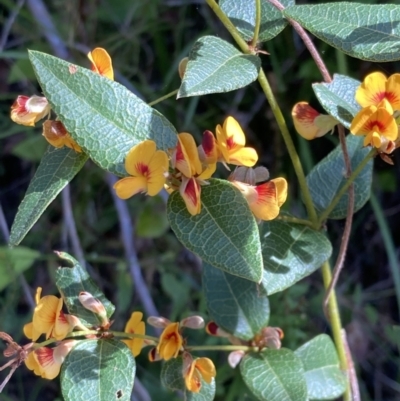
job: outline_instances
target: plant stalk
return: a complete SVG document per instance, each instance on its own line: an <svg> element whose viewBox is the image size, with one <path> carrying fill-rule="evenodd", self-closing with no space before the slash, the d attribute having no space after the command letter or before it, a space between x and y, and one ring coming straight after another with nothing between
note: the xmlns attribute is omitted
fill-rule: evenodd
<svg viewBox="0 0 400 401"><path fill-rule="evenodd" d="M148 103L149 106L154 106L154 105L163 101L173 96L179 92L179 88L159 98L154 100L154 101Z"/></svg>
<svg viewBox="0 0 400 401"><path fill-rule="evenodd" d="M320 216L319 219L318 226L321 226L328 217L350 186L361 172L367 164L376 154L376 150L374 147L366 156L352 173L348 179L342 187L336 194L328 206Z"/></svg>

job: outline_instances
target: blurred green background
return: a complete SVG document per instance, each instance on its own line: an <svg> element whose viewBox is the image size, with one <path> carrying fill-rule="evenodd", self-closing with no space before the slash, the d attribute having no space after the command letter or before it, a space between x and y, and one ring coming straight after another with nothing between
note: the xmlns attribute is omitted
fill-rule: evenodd
<svg viewBox="0 0 400 401"><path fill-rule="evenodd" d="M207 319L207 312L201 288L201 261L182 247L169 228L165 215L165 197L153 198L137 196L124 203L131 215L122 210L118 214L110 187L111 178L91 162L87 163L64 194L57 197L18 248L10 252L6 247L8 231L47 144L41 134L40 124L33 128L16 125L9 119L10 105L19 94L41 94L27 56L27 49L40 50L88 67L87 52L95 47L105 47L112 57L117 80L148 103L178 88L180 83L176 67L200 35L215 35L232 42L227 33L203 0L0 0L0 330L10 333L16 341L25 341L21 327L31 319L31 303L36 287L41 286L44 294L56 293L53 277L59 263L52 250L63 250L86 262L86 268L117 308L113 328L122 330L132 310L143 310L146 316L154 311L175 321L196 312ZM392 327L399 324L399 311L392 271L399 272L400 226L399 152L394 155L394 167L377 158L375 162L373 191L375 203L369 203L356 213L346 263L337 288L343 321L359 377L363 401L400 401L400 383L399 332ZM290 193L284 209L300 216L305 215L298 187L290 161L271 111L256 81L246 88L230 93L176 100L171 98L154 106L173 123L179 132L191 132L198 140L205 129L212 130L230 114L239 120L247 135L249 143L257 149L261 164L269 169L272 177L284 176L289 180ZM337 139L331 135L309 143L295 134L289 115L294 102L305 100L319 108L310 85L322 78L298 36L288 26L281 34L263 47L270 55L261 55L263 65L291 130L306 172L335 146ZM286 334L282 346L294 349L320 332L330 332L322 311L323 288L320 273L316 272L290 289L271 297L271 325L281 327ZM10 401L61 400L58 380L44 381L21 366L0 395L0 400ZM343 73L360 80L369 72L376 70L389 74L400 71L400 63L374 64L347 57L322 42L314 40L331 73ZM148 363L145 350L138 359L137 379L132 400L180 400L180 396L161 388L159 378L161 363ZM237 373L227 365L226 354L208 353L217 366L217 401L254 400ZM345 221L328 221L328 234L337 252ZM190 341L200 344L218 343L201 332L188 331ZM137 293L133 277L139 270L145 283L145 295ZM384 237L381 230L386 226L388 236ZM388 248L391 253L392 269L388 257ZM24 280L17 276L24 271ZM7 375L1 371L0 380ZM361 1L370 4L378 1Z"/></svg>

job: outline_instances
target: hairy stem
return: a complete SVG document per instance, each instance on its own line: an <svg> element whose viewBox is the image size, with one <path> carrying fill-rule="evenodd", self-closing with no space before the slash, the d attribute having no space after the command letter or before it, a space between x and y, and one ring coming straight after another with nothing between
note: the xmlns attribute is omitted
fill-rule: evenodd
<svg viewBox="0 0 400 401"><path fill-rule="evenodd" d="M332 292L335 287L338 280L340 274L343 268L352 226L354 210L354 185L350 184L348 192L348 203L347 208L345 228L343 234L338 255L333 272L333 278L328 287L326 293L323 306L326 311L329 298ZM342 125L339 125L339 136L345 161L346 169L346 176L348 179L351 175L351 163L350 158L348 154L345 135L344 128Z"/></svg>
<svg viewBox="0 0 400 401"><path fill-rule="evenodd" d="M346 373L346 377L348 378L348 365L346 352L345 345L343 341L342 332L342 326L338 307L336 295L335 291L333 291L328 301L328 317L331 327L333 337L339 357L341 369ZM329 288L328 287L332 280L332 276L329 261L326 261L321 268L322 272L323 280L325 288ZM344 399L347 401L351 401L351 392L350 387L348 384Z"/></svg>
<svg viewBox="0 0 400 401"><path fill-rule="evenodd" d="M305 175L299 158L282 113L277 103L266 76L263 70L260 69L258 80L269 103L281 132L287 148L295 170L309 217L312 223L316 225L318 218L312 202L311 196L305 179ZM236 28L214 0L206 0L207 3L224 25L243 52L247 54L251 54L249 47L245 41L241 37Z"/></svg>
<svg viewBox="0 0 400 401"><path fill-rule="evenodd" d="M374 147L366 156L352 173L348 179L342 187L336 194L329 205L320 216L318 225L321 226L328 217L332 211L357 177L361 172L367 164L376 154L376 150Z"/></svg>
<svg viewBox="0 0 400 401"><path fill-rule="evenodd" d="M288 129L283 115L270 86L264 71L260 69L258 80L269 103L282 135L294 168L297 177L309 218L314 225L315 226L317 224L318 218L314 207L309 189L307 185L303 168L299 157Z"/></svg>
<svg viewBox="0 0 400 401"><path fill-rule="evenodd" d="M309 51L315 62L323 77L326 82L331 82L331 77L318 51L311 40L309 36L302 26L298 23L290 18L286 18L301 38ZM274 6L281 11L283 11L285 7L277 0L267 0Z"/></svg>

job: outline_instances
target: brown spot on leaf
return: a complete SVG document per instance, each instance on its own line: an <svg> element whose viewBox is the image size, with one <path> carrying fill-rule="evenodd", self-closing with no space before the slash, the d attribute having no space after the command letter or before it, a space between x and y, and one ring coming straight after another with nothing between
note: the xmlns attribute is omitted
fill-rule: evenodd
<svg viewBox="0 0 400 401"><path fill-rule="evenodd" d="M70 73L71 74L75 74L77 71L77 66L71 64L71 66L70 64L68 68Z"/></svg>

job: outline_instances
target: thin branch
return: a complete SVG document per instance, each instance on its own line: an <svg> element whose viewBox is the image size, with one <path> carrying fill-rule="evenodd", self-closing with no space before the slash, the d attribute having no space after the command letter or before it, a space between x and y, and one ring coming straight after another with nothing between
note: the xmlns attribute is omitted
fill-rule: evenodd
<svg viewBox="0 0 400 401"><path fill-rule="evenodd" d="M84 254L79 238L72 209L70 190L70 186L68 183L67 186L63 189L62 194L62 208L64 221L67 229L68 236L71 242L72 248L74 254L78 260L82 267L85 267L85 259Z"/></svg>
<svg viewBox="0 0 400 401"><path fill-rule="evenodd" d="M12 27L19 12L23 6L25 2L25 0L18 0L13 11L12 11L4 24L0 39L0 51L1 53L4 49L6 44Z"/></svg>
<svg viewBox="0 0 400 401"><path fill-rule="evenodd" d="M122 240L128 262L129 269L133 282L135 290L142 304L145 311L148 316L159 316L159 312L157 310L141 272L141 268L139 262L134 245L134 236L133 223L128 210L127 203L118 197L113 189L113 185L117 182L117 178L108 172L106 178L117 212L121 233Z"/></svg>
<svg viewBox="0 0 400 401"><path fill-rule="evenodd" d="M27 5L32 15L38 24L42 28L42 32L51 47L54 54L58 57L64 59L69 59L69 53L63 41L60 37L48 11L43 1L41 0L27 0Z"/></svg>
<svg viewBox="0 0 400 401"><path fill-rule="evenodd" d="M351 232L354 210L354 184L350 184L348 191L348 203L347 208L346 221L337 259L334 267L332 279L326 291L323 306L326 316L327 314L327 308L329 299L336 284L343 267ZM340 124L338 127L341 146L346 168L346 179L348 180L352 174L351 163L347 148L344 127Z"/></svg>

